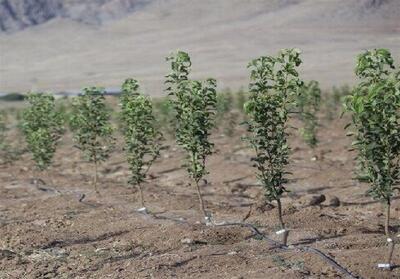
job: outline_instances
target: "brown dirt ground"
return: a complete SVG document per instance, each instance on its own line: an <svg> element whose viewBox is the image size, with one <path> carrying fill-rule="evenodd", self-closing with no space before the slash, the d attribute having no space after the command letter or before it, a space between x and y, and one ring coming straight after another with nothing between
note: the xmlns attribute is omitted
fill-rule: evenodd
<svg viewBox="0 0 400 279"><path fill-rule="evenodd" d="M81 159L79 151L72 147L70 135L66 136L57 152L54 165L48 173L42 175L46 185L32 184L33 166L28 153L12 165L0 165L0 278L342 278L343 275L314 254L279 249L256 237L247 228L206 226L197 222L201 220L195 188L187 183L187 175L181 166L183 155L170 140L169 148L151 170L151 178L145 186L145 197L151 210L161 216L187 220L181 223L166 219L157 219L134 211L139 207L135 188L125 187L128 174L122 151L117 151L107 163L102 166L100 196L96 196L92 191L91 178L93 167ZM377 263L383 262L387 254L386 240L383 234L382 205L364 194L369 187L352 179L354 165L353 154L348 152L350 142L343 129L345 120L324 123L320 130L320 144L314 154L324 153L324 157L312 162L313 153L295 136L291 143L293 150L291 169L293 174L287 188L293 191L283 199L285 220L290 230L289 243L311 246L320 249L354 274L364 278L400 278L400 268L390 271L377 270ZM209 160L209 184L203 187L207 208L212 212L216 221L239 221L253 208L246 222L256 225L263 233L278 240L274 233L277 228L276 211L262 204L262 192L250 164L251 151L241 142L242 130L237 130L234 136L228 137L216 132L214 138L217 151ZM392 206L392 231L399 230L400 204L396 199ZM308 206L308 200L315 194L326 194L327 201L318 206ZM343 204L338 207L328 206L328 200L336 195ZM393 262L400 265L400 255L396 249ZM78 199L83 192L88 196L82 203Z"/></svg>

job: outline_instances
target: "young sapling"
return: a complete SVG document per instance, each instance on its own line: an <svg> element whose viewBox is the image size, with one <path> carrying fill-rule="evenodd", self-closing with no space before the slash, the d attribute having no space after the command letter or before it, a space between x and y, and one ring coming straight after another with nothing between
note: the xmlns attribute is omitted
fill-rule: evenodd
<svg viewBox="0 0 400 279"><path fill-rule="evenodd" d="M5 111L0 111L0 150L3 150L7 148L8 146L8 144L6 142L6 135L7 127L6 122L7 116Z"/></svg>
<svg viewBox="0 0 400 279"><path fill-rule="evenodd" d="M395 72L394 61L389 51L385 49L375 49L360 54L357 59L356 74L362 81L353 89L352 94L345 99L345 109L351 113L351 122L346 127L351 125L355 131L348 134L355 137L353 145L358 152L357 158L363 168L363 172L370 185L369 193L373 198L381 201L386 206L386 217L384 227L385 234L388 242L389 249L387 261L378 267L392 268L392 257L395 243L390 230L390 209L395 185L399 183L400 167L400 139L399 135L400 119L400 71Z"/></svg>
<svg viewBox="0 0 400 279"><path fill-rule="evenodd" d="M339 87L335 87L335 85L332 89L332 92L329 92L329 94L324 94L323 97L323 101L325 113L326 118L330 121L331 121L337 118L339 113L338 112L342 106L344 98L350 94L350 87L347 85L346 85Z"/></svg>
<svg viewBox="0 0 400 279"><path fill-rule="evenodd" d="M176 138L177 142L186 152L186 167L189 174L196 187L200 204L200 208L207 224L211 223L211 217L206 211L205 206L200 188L200 182L203 178L208 173L206 169L206 160L208 156L212 154L214 144L210 140L210 132L214 126L214 118L216 107L217 98L216 91L216 81L213 79L208 79L203 82L188 79L191 63L189 55L183 51L179 51L166 59L171 63L171 72L167 77L166 83L168 87L166 90L172 98L172 103L176 112L177 122Z"/></svg>
<svg viewBox="0 0 400 279"><path fill-rule="evenodd" d="M63 129L62 126L62 119L55 109L55 100L53 96L49 94L39 93L29 93L27 99L29 104L28 108L23 111L22 122L21 126L27 143L28 149L32 154L36 167L40 171L46 170L51 164L56 151L56 147L62 134Z"/></svg>
<svg viewBox="0 0 400 279"><path fill-rule="evenodd" d="M247 93L245 93L243 88L240 88L238 92L235 95L235 102L237 110L241 113L244 113L244 105L248 99Z"/></svg>
<svg viewBox="0 0 400 279"><path fill-rule="evenodd" d="M218 125L222 123L226 115L232 111L233 107L233 97L232 93L228 90L227 91L218 93L217 95L216 112L216 122Z"/></svg>
<svg viewBox="0 0 400 279"><path fill-rule="evenodd" d="M18 134L17 139L13 144L8 138L8 132L12 126L12 121L14 117L20 110L16 110L14 107L9 109L5 109L0 112L0 164L9 164L14 162L19 159L21 154L25 152L25 149L18 149L14 146L22 147L21 139ZM18 125L17 123L18 130L21 130L22 124L21 119L18 119Z"/></svg>
<svg viewBox="0 0 400 279"><path fill-rule="evenodd" d="M141 205L140 211L148 212L147 211L143 194L142 185L146 178L147 173L153 163L160 155L162 135L155 127L155 119L153 115L153 110L151 101L148 97L144 96L139 93L139 85L137 81L133 79L127 79L122 86L122 93L120 101L121 111L121 120L123 121L125 144L125 150L129 167L131 173L129 183L133 186L137 186Z"/></svg>
<svg viewBox="0 0 400 279"><path fill-rule="evenodd" d="M234 131L237 126L239 116L238 112L234 111L234 96L230 90L226 90L225 92L221 92L217 94L216 116L215 115L216 123L216 127L221 130L222 130L225 135L229 136L229 137L233 135Z"/></svg>
<svg viewBox="0 0 400 279"><path fill-rule="evenodd" d="M250 145L255 152L255 156L252 160L257 171L257 177L263 186L267 200L277 202L278 217L280 225L280 229L276 234L282 234L282 241L285 246L287 243L288 231L283 220L281 200L282 195L287 191L284 185L287 181L285 175L289 173L285 170L289 162L290 149L288 143L287 124L289 116L289 109L294 107L299 88L303 84L298 77L297 67L301 64L300 51L295 49L284 49L279 52L278 56L263 56L250 62L248 66L251 72L249 89L250 93L249 99L244 106L249 119L246 122L249 134L244 138Z"/></svg>
<svg viewBox="0 0 400 279"><path fill-rule="evenodd" d="M93 87L83 88L83 94L76 97L73 102L73 114L70 122L77 148L81 150L88 161L94 163L94 179L93 183L95 192L99 193L97 185L98 183L98 167L99 163L105 161L109 156L114 147L115 141L113 134L114 130L110 123L110 114L106 106L104 94L104 89Z"/></svg>
<svg viewBox="0 0 400 279"><path fill-rule="evenodd" d="M153 105L155 117L157 120L156 124L158 129L162 131L165 137L171 138L171 139L175 137L175 134L177 123L175 112L175 111L171 103L168 98L164 97L163 98L159 98L155 100L152 101Z"/></svg>
<svg viewBox="0 0 400 279"><path fill-rule="evenodd" d="M319 112L321 99L321 90L317 81L310 81L309 83L305 84L300 88L300 92L296 101L297 105L299 109L300 119L303 123L303 127L301 127L300 132L306 144L313 149L315 148L318 142L317 138L317 134L318 122L317 113Z"/></svg>

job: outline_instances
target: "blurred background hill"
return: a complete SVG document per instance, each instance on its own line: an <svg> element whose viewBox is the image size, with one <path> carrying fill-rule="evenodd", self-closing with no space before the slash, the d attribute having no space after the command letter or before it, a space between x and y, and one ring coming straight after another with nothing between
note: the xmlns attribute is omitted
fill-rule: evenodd
<svg viewBox="0 0 400 279"><path fill-rule="evenodd" d="M400 0L198 0L0 0L0 92L24 92L30 90L73 91L89 85L100 85L116 89L126 77L135 77L142 82L148 94L161 96L163 87L163 76L169 71L164 59L172 50L181 49L189 52L192 56L194 77L203 78L210 76L217 78L220 88L229 87L235 89L248 84L247 61L260 55L273 54L283 47L295 47L303 50L303 60L302 73L306 79L315 79L320 81L323 88L354 82L353 69L356 55L364 49L383 47L391 49L396 59L400 60Z"/></svg>

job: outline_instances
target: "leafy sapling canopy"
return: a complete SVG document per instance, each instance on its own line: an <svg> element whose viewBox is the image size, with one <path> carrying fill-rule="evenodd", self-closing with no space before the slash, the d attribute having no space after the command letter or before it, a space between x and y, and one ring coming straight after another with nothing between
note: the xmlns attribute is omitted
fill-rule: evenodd
<svg viewBox="0 0 400 279"><path fill-rule="evenodd" d="M257 170L257 176L264 188L266 198L270 201L276 201L278 205L278 216L283 236L283 243L286 245L288 233L285 228L282 216L281 197L287 191L284 185L287 181L286 176L286 167L289 163L289 159L290 149L288 145L287 125L290 109L294 107L299 88L303 84L298 77L297 67L301 64L300 55L300 51L295 49L285 49L280 51L276 57L272 56L265 56L252 60L248 66L251 72L250 78L251 82L249 87L250 93L249 99L244 106L249 119L246 123L248 128L249 135L245 139L255 151L254 166Z"/></svg>
<svg viewBox="0 0 400 279"><path fill-rule="evenodd" d="M0 111L0 150L2 150L8 147L8 145L6 142L6 138L7 126L6 124L7 116L5 111Z"/></svg>
<svg viewBox="0 0 400 279"><path fill-rule="evenodd" d="M155 118L157 119L156 126L158 130L163 131L164 137L172 138L171 139L175 137L175 133L177 124L177 121L174 108L168 98L164 97L152 101L153 105Z"/></svg>
<svg viewBox="0 0 400 279"><path fill-rule="evenodd" d="M37 168L41 171L46 170L51 164L60 138L63 130L62 125L62 119L55 109L55 100L53 96L49 94L39 93L29 93L27 99L29 104L28 108L24 110L22 120L22 130L25 136L29 151L31 152Z"/></svg>
<svg viewBox="0 0 400 279"><path fill-rule="evenodd" d="M171 65L171 72L167 77L166 83L168 87L166 90L172 98L172 103L176 112L177 122L176 138L177 142L187 153L186 160L186 167L190 177L196 184L201 210L207 222L211 219L206 212L199 184L200 180L208 173L206 169L206 158L212 153L214 144L210 141L210 132L214 126L214 118L216 107L217 98L216 89L216 81L213 79L208 79L203 82L188 79L191 63L189 55L179 50L177 53L167 58Z"/></svg>
<svg viewBox="0 0 400 279"><path fill-rule="evenodd" d="M376 49L365 52L357 57L356 75L360 78L360 83L355 87L351 95L345 99L345 109L351 113L352 121L348 126L352 125L355 133L349 133L355 137L353 145L358 152L358 159L362 166L365 175L370 184L369 194L374 198L383 202L386 206L386 212L385 233L388 239L391 239L389 226L390 216L390 208L394 187L399 182L400 174L400 166L399 162L400 154L400 71L395 72L392 56L388 50L384 49ZM394 247L394 243L390 241L389 250L388 264L390 264Z"/></svg>
<svg viewBox="0 0 400 279"><path fill-rule="evenodd" d="M299 109L300 118L303 123L303 127L299 130L306 144L312 148L315 148L318 142L316 133L317 135L318 122L317 113L319 112L321 99L321 90L317 81L310 81L309 83L305 84L301 87L300 92L296 101Z"/></svg>
<svg viewBox="0 0 400 279"><path fill-rule="evenodd" d="M244 105L248 99L247 93L244 92L243 88L240 88L238 92L235 95L235 102L237 110L241 113L245 112L244 111Z"/></svg>
<svg viewBox="0 0 400 279"><path fill-rule="evenodd" d="M350 95L351 90L349 86L348 85L344 85L340 87L338 87L334 86L329 94L325 94L321 97L323 97L322 102L324 109L323 109L325 112L325 116L327 120L331 121L337 118L339 114L338 112L341 111L342 106L344 98L349 95Z"/></svg>
<svg viewBox="0 0 400 279"><path fill-rule="evenodd" d="M216 120L216 125L218 130L223 131L224 134L228 136L232 136L238 123L239 115L238 111L234 111L235 100L234 96L229 89L221 93L220 91L217 95L216 114L215 118ZM241 112L243 108L239 111Z"/></svg>
<svg viewBox="0 0 400 279"><path fill-rule="evenodd" d="M216 113L216 121L219 125L223 121L225 116L232 111L233 107L234 99L232 94L231 91L227 90L224 92L220 92L217 94Z"/></svg>
<svg viewBox="0 0 400 279"><path fill-rule="evenodd" d="M76 97L73 102L73 114L71 120L71 127L74 133L74 139L76 143L76 147L82 151L86 159L95 164L94 190L98 193L97 185L98 177L98 164L106 160L109 156L114 146L115 140L113 136L113 128L110 123L110 114L106 106L104 94L104 89L93 87L83 89L83 94Z"/></svg>
<svg viewBox="0 0 400 279"><path fill-rule="evenodd" d="M131 173L129 181L130 184L138 187L140 196L141 209L146 210L145 204L143 196L142 185L146 178L147 173L153 163L160 155L162 135L155 127L155 119L153 115L153 110L151 101L148 97L144 96L139 93L139 85L137 81L133 79L127 79L122 86L122 93L120 102L121 108L121 119L124 124L124 128L125 148L127 159Z"/></svg>
<svg viewBox="0 0 400 279"><path fill-rule="evenodd" d="M12 144L10 140L8 139L7 134L10 129L9 125L11 119L20 111L13 108L8 109L0 110L0 164L9 164L14 162L19 159L21 154L24 153L24 149L18 149L14 146L21 146L20 137L17 137L17 141ZM20 119L18 119L19 123L17 125L18 129L21 130L22 124Z"/></svg>

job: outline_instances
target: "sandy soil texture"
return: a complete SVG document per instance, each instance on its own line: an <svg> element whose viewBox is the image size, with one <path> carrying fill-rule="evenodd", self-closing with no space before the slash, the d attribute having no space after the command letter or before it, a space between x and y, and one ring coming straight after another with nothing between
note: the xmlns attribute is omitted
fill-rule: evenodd
<svg viewBox="0 0 400 279"><path fill-rule="evenodd" d="M93 194L91 182L93 167L82 160L78 151L73 148L68 134L56 155L54 167L46 174L39 174L46 184L34 183L33 165L28 154L14 164L0 166L0 278L347 278L318 255L301 250L306 246L318 249L356 276L363 278L400 278L400 269L396 268L392 272L379 270L376 265L384 260L387 252L381 204L366 196L368 185L353 180L354 154L348 151L350 139L345 137L344 127L346 119L330 122L324 121L319 134L321 145L313 152L299 139L294 130L291 139L292 152L290 171L294 172L287 187L292 191L283 199L285 220L290 229L289 242L294 249L285 250L264 239L247 227L233 226L206 226L197 222L201 220L195 188L189 185L186 172L181 166L183 155L170 140L169 147L150 172L150 180L145 186L145 197L154 216L141 214L135 211L139 206L136 189L125 186L128 172L121 150L117 151L107 163L102 166L100 196ZM263 191L257 182L250 161L252 153L240 139L244 131L238 129L231 138L215 131L216 152L209 161L209 184L202 186L207 207L211 211L216 222L245 222L254 225L268 238L279 240L275 233L278 223L275 208L263 200ZM391 230L395 232L399 229L400 205L395 196L392 207ZM313 206L309 203L315 196L322 194L327 198L322 203ZM400 255L397 248L394 255L394 264L400 264ZM340 200L340 206L332 202L335 197ZM78 201L83 194L87 195L83 201ZM315 154L320 158L312 161Z"/></svg>

